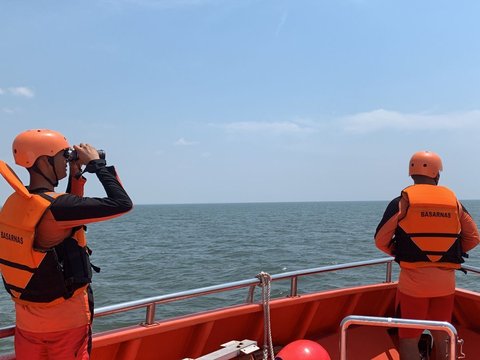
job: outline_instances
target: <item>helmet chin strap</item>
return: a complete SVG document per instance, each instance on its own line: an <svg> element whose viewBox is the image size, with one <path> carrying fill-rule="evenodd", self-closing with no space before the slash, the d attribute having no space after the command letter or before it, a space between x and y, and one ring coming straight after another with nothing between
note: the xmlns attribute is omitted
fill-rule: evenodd
<svg viewBox="0 0 480 360"><path fill-rule="evenodd" d="M37 166L37 164L35 164L32 168L35 172L42 176L47 182L51 184L54 188L58 186L59 182L58 179L58 175L57 175L54 163L54 159L53 157L49 157L47 158L50 165L52 166L55 177L55 182L52 182L51 179L46 176Z"/></svg>
<svg viewBox="0 0 480 360"><path fill-rule="evenodd" d="M48 161L50 164L52 166L55 177L55 183L53 184L54 188L58 186L59 182L58 176L56 170L54 162L54 158L52 157L48 157Z"/></svg>

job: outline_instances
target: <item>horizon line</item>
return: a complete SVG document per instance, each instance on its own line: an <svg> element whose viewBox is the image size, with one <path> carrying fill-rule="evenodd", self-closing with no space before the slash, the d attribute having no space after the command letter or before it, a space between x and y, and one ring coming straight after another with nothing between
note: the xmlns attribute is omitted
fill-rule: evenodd
<svg viewBox="0 0 480 360"><path fill-rule="evenodd" d="M389 202L393 199L387 200L322 200L300 201L256 201L234 202L190 202L168 203L134 203L134 206L144 206L167 205L223 205L246 204L283 204L306 203L344 203L351 202L349 203L360 202ZM459 201L479 201L480 199L459 199Z"/></svg>

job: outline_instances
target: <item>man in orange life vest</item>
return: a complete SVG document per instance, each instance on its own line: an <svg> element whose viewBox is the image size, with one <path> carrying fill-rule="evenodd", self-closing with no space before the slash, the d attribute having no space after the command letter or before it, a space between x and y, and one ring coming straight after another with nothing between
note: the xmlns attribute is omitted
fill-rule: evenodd
<svg viewBox="0 0 480 360"><path fill-rule="evenodd" d="M119 180L113 166L106 166L105 159L101 159L98 151L89 144L74 145L72 149L63 135L55 131L43 129L34 129L20 133L13 142L13 154L17 165L27 168L30 176L30 183L27 190L5 162L0 162L0 172L16 191L5 202L0 212L0 268L6 289L15 303L16 316L15 351L17 360L48 360L89 359L91 347L91 325L93 314L93 297L90 286L93 265L89 261L90 252L85 240L85 224L106 220L124 214L132 208L132 203ZM104 198L83 197L83 189L86 179L80 175L84 172L95 173L108 195ZM67 193L54 193L59 181L67 176L67 163L71 164Z"/></svg>
<svg viewBox="0 0 480 360"><path fill-rule="evenodd" d="M459 269L465 254L480 242L477 226L465 208L457 199L454 193L446 187L438 186L442 162L437 154L427 151L414 153L409 163L409 174L415 183L402 191L401 195L390 202L376 231L375 238L376 246L384 252L395 257L400 266L397 297L402 317L411 319L445 321L450 322L453 309L455 285L455 269ZM420 357L418 345L422 330L412 329L399 329L399 352L402 360L418 360ZM446 333L433 331L435 353L438 359L446 359Z"/></svg>

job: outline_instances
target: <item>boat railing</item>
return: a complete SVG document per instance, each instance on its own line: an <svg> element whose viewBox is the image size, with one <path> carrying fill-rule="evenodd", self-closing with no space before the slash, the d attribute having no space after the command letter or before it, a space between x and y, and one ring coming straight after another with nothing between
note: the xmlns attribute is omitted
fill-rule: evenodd
<svg viewBox="0 0 480 360"><path fill-rule="evenodd" d="M95 317L101 317L141 308L146 308L146 314L144 326L154 324L156 305L208 295L217 293L230 291L248 287L249 289L246 301L247 304L254 302L254 291L260 284L259 278L253 278L240 281L227 283L164 295L157 296L129 302L122 303L110 306L106 306L95 310ZM392 282L392 264L394 259L390 257L378 259L340 264L301 270L276 274L271 276L271 282L290 279L290 296L297 296L298 292L298 278L310 275L362 267L386 264L386 269L385 282Z"/></svg>
<svg viewBox="0 0 480 360"><path fill-rule="evenodd" d="M138 300L97 308L94 313L95 318L108 316L142 308L146 308L145 321L143 325L151 325L155 323L155 315L156 305L168 303L222 292L226 292L243 288L248 288L248 294L245 303L249 304L254 302L254 295L255 289L262 285L257 277L244 280L205 287L158 296L145 298ZM290 290L289 294L293 297L298 295L298 279L301 277L324 273L377 265L386 264L385 282L392 282L392 264L394 259L390 257L383 258L319 267L276 274L271 276L271 281L290 280ZM0 328L0 339L14 335L15 326L9 326Z"/></svg>
<svg viewBox="0 0 480 360"><path fill-rule="evenodd" d="M448 347L448 359L457 359L457 345L462 345L462 341L458 339L458 334L456 328L448 322L441 321L419 320L384 317L376 317L351 315L343 319L340 326L340 360L347 360L347 330L352 325L358 325L384 327L393 328L391 327L430 330L436 330L446 332L449 338ZM462 350L459 350L460 355L463 355Z"/></svg>
<svg viewBox="0 0 480 360"><path fill-rule="evenodd" d="M466 265L462 265L462 268L468 272L471 272L476 274L480 274L480 268L472 266Z"/></svg>
<svg viewBox="0 0 480 360"><path fill-rule="evenodd" d="M108 316L142 308L146 309L144 325L151 325L155 323L155 315L156 305L178 301L217 293L230 291L243 288L249 288L246 300L247 304L254 302L254 295L255 289L262 285L257 277L245 280L200 288L163 295L102 307L95 309L95 318ZM298 295L298 279L301 277L324 273L377 265L386 264L385 282L392 282L392 268L394 259L391 257L382 258L313 268L277 274L271 276L271 281L290 280L290 290L289 295L293 297ZM0 327L0 339L14 335L15 326ZM466 265L463 265L464 269L476 274L480 274L480 268Z"/></svg>

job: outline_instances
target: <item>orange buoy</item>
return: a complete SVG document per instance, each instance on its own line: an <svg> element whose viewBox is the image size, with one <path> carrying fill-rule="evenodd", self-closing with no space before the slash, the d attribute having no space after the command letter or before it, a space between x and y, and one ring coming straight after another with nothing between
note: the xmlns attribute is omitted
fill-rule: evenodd
<svg viewBox="0 0 480 360"><path fill-rule="evenodd" d="M316 342L309 340L297 340L288 344L279 352L275 358L275 360L331 360L331 359L328 353L321 345Z"/></svg>

